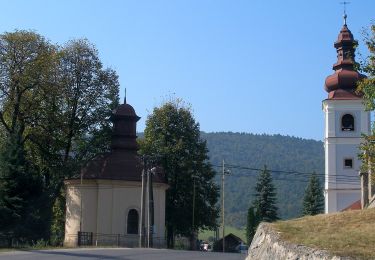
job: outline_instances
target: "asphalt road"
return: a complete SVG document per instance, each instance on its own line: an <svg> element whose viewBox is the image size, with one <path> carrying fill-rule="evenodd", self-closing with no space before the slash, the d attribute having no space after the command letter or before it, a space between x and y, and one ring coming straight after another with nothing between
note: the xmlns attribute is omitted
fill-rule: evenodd
<svg viewBox="0 0 375 260"><path fill-rule="evenodd" d="M24 251L13 251L0 253L0 259L23 260L57 260L80 259L90 260L91 259L103 259L116 260L118 259L129 260L197 260L203 259L212 260L245 260L245 254L233 253L203 252L197 251L189 251L175 250L159 249L109 248L80 248L78 249L66 249L46 250Z"/></svg>

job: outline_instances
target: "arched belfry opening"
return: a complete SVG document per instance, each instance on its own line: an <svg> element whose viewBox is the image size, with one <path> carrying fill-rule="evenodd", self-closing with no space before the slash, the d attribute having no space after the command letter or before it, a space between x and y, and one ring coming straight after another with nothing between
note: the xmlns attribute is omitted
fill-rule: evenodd
<svg viewBox="0 0 375 260"><path fill-rule="evenodd" d="M341 125L341 130L344 131L353 131L355 130L354 119L353 115L349 114L346 114L342 116Z"/></svg>

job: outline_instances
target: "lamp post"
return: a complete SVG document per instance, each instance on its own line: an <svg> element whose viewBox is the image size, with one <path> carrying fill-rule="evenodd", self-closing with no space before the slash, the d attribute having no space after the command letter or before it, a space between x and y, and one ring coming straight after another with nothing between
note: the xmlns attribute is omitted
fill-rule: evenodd
<svg viewBox="0 0 375 260"><path fill-rule="evenodd" d="M153 242L154 224L154 208L153 189L153 178L152 180L153 174L154 176L157 171L157 169L158 168L154 167L152 169L148 171L147 179L148 183L148 247L153 247Z"/></svg>
<svg viewBox="0 0 375 260"><path fill-rule="evenodd" d="M142 247L142 245L149 247L153 247L154 218L154 207L153 190L153 186L152 175L157 174L157 167L149 168L153 165L148 161L155 161L156 156L143 155L142 158L143 165L142 178L141 204L141 215L139 241L139 247ZM147 206L147 224L146 221L146 204Z"/></svg>

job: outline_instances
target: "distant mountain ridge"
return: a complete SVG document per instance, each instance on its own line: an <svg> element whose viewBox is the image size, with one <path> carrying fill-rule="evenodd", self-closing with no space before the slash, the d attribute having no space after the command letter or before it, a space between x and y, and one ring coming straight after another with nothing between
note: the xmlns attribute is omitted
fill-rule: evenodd
<svg viewBox="0 0 375 260"><path fill-rule="evenodd" d="M324 153L323 142L295 137L276 135L242 133L224 132L208 133L202 132L201 137L206 140L209 151L210 161L215 167L218 173L217 181L220 183L221 166L223 158L227 164L255 168L263 168L266 164L268 169L280 171L295 171L303 173L309 173L316 172L320 177L322 186L324 170ZM232 168L232 173L225 178L225 198L226 224L238 227L245 227L247 210L253 201L254 187L257 177L258 171L243 170ZM280 218L287 219L301 216L302 200L309 176L308 174L296 174L274 173L272 174L277 191L279 214Z"/></svg>
<svg viewBox="0 0 375 260"><path fill-rule="evenodd" d="M315 171L320 177L321 185L323 185L324 165L324 153L323 142L315 140L289 136L261 134L226 132L210 132L212 133L201 132L201 138L207 141L210 160L218 174L216 180L218 184L221 184L221 166L223 158L227 164L256 168L263 168L266 164L268 169L274 170L291 171L296 171L306 173L311 173ZM226 224L240 228L246 226L246 217L247 211L253 200L254 188L258 172L246 170L231 169L231 174L225 177L225 198ZM302 205L302 201L309 175L304 175L273 173L272 175L276 189L278 201L279 215L282 219L288 219L301 216ZM138 133L139 138L143 138L143 133Z"/></svg>

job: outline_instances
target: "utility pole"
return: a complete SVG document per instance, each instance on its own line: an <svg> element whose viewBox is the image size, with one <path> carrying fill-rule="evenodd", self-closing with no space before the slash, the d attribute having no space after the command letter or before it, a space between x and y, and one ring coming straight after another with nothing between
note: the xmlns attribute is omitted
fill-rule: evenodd
<svg viewBox="0 0 375 260"><path fill-rule="evenodd" d="M145 235L145 205L146 191L145 187L146 169L146 161L145 157L142 158L143 162L143 168L141 176L142 180L141 197L141 210L140 219L139 238L139 246L140 248L145 245L144 241Z"/></svg>
<svg viewBox="0 0 375 260"><path fill-rule="evenodd" d="M147 179L147 248L151 247L150 246L150 189L149 185L150 181L150 174L148 169L146 169Z"/></svg>
<svg viewBox="0 0 375 260"><path fill-rule="evenodd" d="M225 186L225 162L223 159L222 166L222 235L223 239L222 244L223 248L223 252L225 252L225 207L225 194L224 190Z"/></svg>
<svg viewBox="0 0 375 260"><path fill-rule="evenodd" d="M147 179L148 181L148 208L149 212L148 217L148 247L153 247L153 243L154 223L154 208L153 189L153 181L152 179L154 172L156 168L153 168L148 171Z"/></svg>
<svg viewBox="0 0 375 260"><path fill-rule="evenodd" d="M223 248L223 252L225 252L225 175L230 173L228 169L225 168L225 162L223 159L222 166L222 231L223 243L222 241Z"/></svg>
<svg viewBox="0 0 375 260"><path fill-rule="evenodd" d="M139 241L139 247L153 247L154 222L154 209L153 186L153 182L152 177L157 171L157 167L151 168L155 162L154 160L158 156L143 155L142 158L143 163L142 180L141 205L141 219ZM147 212L145 211L147 206ZM147 220L145 219L147 215Z"/></svg>

